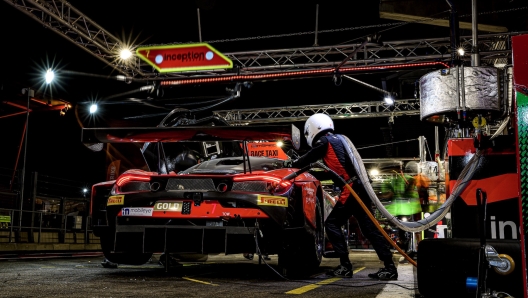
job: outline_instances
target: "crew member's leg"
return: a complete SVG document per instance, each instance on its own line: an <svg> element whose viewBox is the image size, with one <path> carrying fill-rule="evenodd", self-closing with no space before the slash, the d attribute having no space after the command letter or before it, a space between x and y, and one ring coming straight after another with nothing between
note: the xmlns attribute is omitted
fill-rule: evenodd
<svg viewBox="0 0 528 298"><path fill-rule="evenodd" d="M379 259L384 263L385 268L381 268L377 273L369 274L369 277L380 279L397 279L398 274L392 257L392 253L390 250L390 245L353 196L351 196L346 202L351 202L352 208L352 214L356 219L363 235L367 238L373 247L377 254ZM362 185L356 184L352 187L358 195L369 209L371 208L371 202L366 191Z"/></svg>
<svg viewBox="0 0 528 298"><path fill-rule="evenodd" d="M340 266L339 266L327 274L337 276L352 277L352 265L349 258L348 246L341 227L346 224L352 213L351 206L348 201L344 204L338 202L330 213L325 222L326 233L333 247L335 252L340 258Z"/></svg>

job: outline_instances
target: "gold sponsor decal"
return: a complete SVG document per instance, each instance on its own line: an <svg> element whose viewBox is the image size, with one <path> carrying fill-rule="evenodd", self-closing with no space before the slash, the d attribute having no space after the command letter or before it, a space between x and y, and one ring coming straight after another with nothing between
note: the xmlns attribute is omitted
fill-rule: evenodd
<svg viewBox="0 0 528 298"><path fill-rule="evenodd" d="M161 201L160 201L159 201L155 203L154 207L154 211L166 211L181 212L182 210L182 202Z"/></svg>
<svg viewBox="0 0 528 298"><path fill-rule="evenodd" d="M259 195L257 200L257 204L263 206L271 206L284 207L288 207L288 202L287 198L278 196Z"/></svg>
<svg viewBox="0 0 528 298"><path fill-rule="evenodd" d="M110 196L107 201L107 206L116 205L123 205L124 203L124 195L118 195L114 196Z"/></svg>

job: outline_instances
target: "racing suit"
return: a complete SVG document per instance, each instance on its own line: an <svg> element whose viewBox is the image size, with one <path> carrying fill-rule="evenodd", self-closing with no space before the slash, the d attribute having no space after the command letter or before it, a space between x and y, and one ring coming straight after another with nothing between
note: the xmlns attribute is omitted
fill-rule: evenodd
<svg viewBox="0 0 528 298"><path fill-rule="evenodd" d="M341 264L350 263L348 255L348 246L341 228L348 221L351 216L355 217L364 236L369 240L381 261L383 261L386 268L395 267L392 257L389 244L356 200L351 194L349 190L345 187L340 179L332 178L336 186L343 188L338 201L325 221L326 232L335 252L340 258ZM301 168L322 159L325 165L343 178L347 182L363 201L366 206L371 206L371 202L367 193L362 183L358 178L355 169L344 145L342 141L332 133L327 133L315 141L312 149L296 160L292 161L292 167L297 168Z"/></svg>

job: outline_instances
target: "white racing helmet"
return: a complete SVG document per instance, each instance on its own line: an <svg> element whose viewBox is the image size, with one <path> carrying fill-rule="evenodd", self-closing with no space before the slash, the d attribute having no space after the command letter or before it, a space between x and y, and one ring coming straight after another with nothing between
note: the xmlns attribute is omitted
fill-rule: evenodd
<svg viewBox="0 0 528 298"><path fill-rule="evenodd" d="M304 129L304 134L306 138L308 146L312 147L314 139L319 133L323 132L334 131L334 125L332 119L328 115L320 113L316 113L308 118L305 124Z"/></svg>

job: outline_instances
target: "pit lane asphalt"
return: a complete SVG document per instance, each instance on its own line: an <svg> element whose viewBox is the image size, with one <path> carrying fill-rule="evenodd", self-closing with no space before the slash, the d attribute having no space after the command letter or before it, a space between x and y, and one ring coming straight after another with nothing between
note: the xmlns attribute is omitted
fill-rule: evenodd
<svg viewBox="0 0 528 298"><path fill-rule="evenodd" d="M206 262L181 262L182 267L174 267L168 272L155 261L160 255L154 255L153 262L138 266L121 265L116 268L103 268L101 265L102 257L87 257L73 258L10 260L0 261L0 297L225 297L290 297L295 296L314 297L419 297L410 264L399 264L400 279L396 281L384 282L369 279L367 274L378 270L381 264L373 252L351 251L350 256L356 272L352 279L331 278L325 275L325 271L338 265L338 259L324 259L317 273L308 278L287 280L281 277L265 264L259 264L257 255L252 261L246 259L241 255L211 255ZM280 273L277 264L277 256L272 255L268 264ZM406 277L402 276L402 268L411 274ZM393 257L398 265L399 254Z"/></svg>

